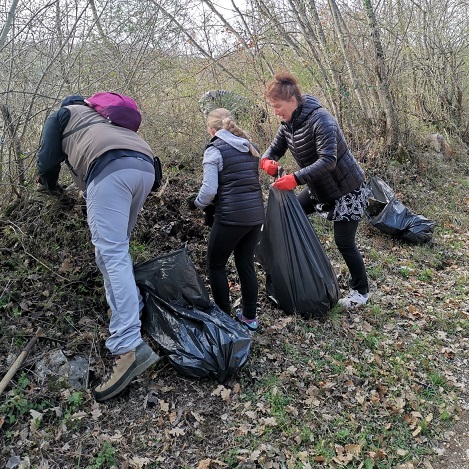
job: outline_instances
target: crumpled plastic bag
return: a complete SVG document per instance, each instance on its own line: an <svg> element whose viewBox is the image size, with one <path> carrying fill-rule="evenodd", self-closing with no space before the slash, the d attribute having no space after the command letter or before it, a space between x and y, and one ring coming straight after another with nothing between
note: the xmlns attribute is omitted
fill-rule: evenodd
<svg viewBox="0 0 469 469"><path fill-rule="evenodd" d="M310 221L301 206L293 191L281 191L275 188L270 188L265 220L256 254L256 258L266 271L266 291L275 301L280 309L289 314L297 313L305 317L320 317L329 311L337 302L340 296L340 292L335 272L320 242Z"/></svg>
<svg viewBox="0 0 469 469"><path fill-rule="evenodd" d="M365 213L369 222L382 232L409 242L415 244L422 244L431 241L436 222L422 216L414 214L397 199L391 187L378 177L373 176L367 184L371 192L369 199L369 205Z"/></svg>
<svg viewBox="0 0 469 469"><path fill-rule="evenodd" d="M189 256L185 247L176 251L134 266L135 279L143 297L144 307L142 318L142 326L158 344L172 366L182 375L195 378L210 377L222 384L229 377L237 372L247 361L251 345L251 339L248 332L233 318L228 315L211 301L208 293Z"/></svg>

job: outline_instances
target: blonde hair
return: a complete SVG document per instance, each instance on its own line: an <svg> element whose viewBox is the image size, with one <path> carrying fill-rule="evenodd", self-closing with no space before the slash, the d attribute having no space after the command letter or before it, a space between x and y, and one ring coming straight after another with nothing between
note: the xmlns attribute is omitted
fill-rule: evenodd
<svg viewBox="0 0 469 469"><path fill-rule="evenodd" d="M250 151L252 155L258 157L260 156L258 152L252 144L249 135L242 129L237 125L230 111L224 108L218 108L213 110L208 114L207 121L207 126L217 131L223 129L228 131L234 135L243 138L247 139L250 143Z"/></svg>

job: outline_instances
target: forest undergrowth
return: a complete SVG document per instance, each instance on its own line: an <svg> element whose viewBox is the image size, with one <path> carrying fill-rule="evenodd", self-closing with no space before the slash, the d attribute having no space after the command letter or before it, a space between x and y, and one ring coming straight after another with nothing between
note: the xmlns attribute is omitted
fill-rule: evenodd
<svg viewBox="0 0 469 469"><path fill-rule="evenodd" d="M250 359L240 371L223 384L207 379L191 379L178 374L164 359L133 382L122 395L106 403L97 405L90 392L112 364L103 342L107 336L107 306L86 223L84 203L72 189L57 198L28 188L17 205L4 209L0 221L1 276L0 281L0 372L3 377L31 336L40 326L47 336L61 342L54 344L39 341L0 397L0 467L63 468L368 468L437 468L449 457L447 447L461 418L468 409L469 301L469 168L467 155L455 160L420 158L417 171L410 166L394 163L367 171L383 178L394 188L397 197L411 210L437 222L431 243L411 245L382 233L365 220L359 227L358 242L366 262L371 284L371 301L365 308L348 312L336 307L320 320L285 315L265 295L265 273L257 266L261 288L258 309L262 330L253 337ZM208 231L199 213L189 212L184 199L200 184L200 169L165 165L166 180L161 192L150 195L141 214L130 247L135 263L148 260L186 245L195 267L206 283L205 254ZM42 380L36 365L59 350L68 359L83 357L89 366L87 388L74 387L58 373ZM347 272L332 239L332 225L316 216L311 221L336 271L342 291L347 289ZM233 300L239 299L239 285L232 265L230 273ZM270 181L262 175L264 193L267 198ZM157 350L157 345L147 336L149 343Z"/></svg>

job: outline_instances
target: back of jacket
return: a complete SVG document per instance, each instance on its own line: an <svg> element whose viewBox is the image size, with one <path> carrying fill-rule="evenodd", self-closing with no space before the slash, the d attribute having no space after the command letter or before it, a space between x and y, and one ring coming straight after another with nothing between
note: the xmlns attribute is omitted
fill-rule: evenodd
<svg viewBox="0 0 469 469"><path fill-rule="evenodd" d="M111 124L108 120L102 117L94 110L84 105L65 106L70 110L70 118L62 136L62 150L67 156L68 166L77 185L83 191L86 187L85 180L92 163L106 152L111 150L126 149L139 152L153 158L153 152L147 143L134 131Z"/></svg>
<svg viewBox="0 0 469 469"><path fill-rule="evenodd" d="M336 120L319 102L314 96L304 95L301 110L293 116L291 122L282 122L275 138L271 145L264 155L277 161L289 149L301 169L294 173L299 184L307 184L314 198L322 203L334 201L358 188L365 180L364 172L350 151L340 128Z"/></svg>
<svg viewBox="0 0 469 469"><path fill-rule="evenodd" d="M223 169L219 173L217 196L215 200L215 217L223 224L245 226L251 226L262 224L264 220L264 207L261 188L259 181L259 158L249 153L244 153L236 149L221 139L215 139L212 143L220 152L223 159Z"/></svg>

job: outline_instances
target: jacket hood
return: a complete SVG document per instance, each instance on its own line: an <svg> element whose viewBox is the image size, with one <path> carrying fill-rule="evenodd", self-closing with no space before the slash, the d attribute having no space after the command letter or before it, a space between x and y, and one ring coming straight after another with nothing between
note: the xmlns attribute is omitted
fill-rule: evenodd
<svg viewBox="0 0 469 469"><path fill-rule="evenodd" d="M246 138L239 137L224 129L222 129L216 132L215 136L221 139L237 150L241 152L246 153L250 152L250 144L249 140L245 139Z"/></svg>
<svg viewBox="0 0 469 469"><path fill-rule="evenodd" d="M83 96L79 95L70 95L63 99L61 103L61 107L64 107L69 105L80 104L85 104L84 101L85 98Z"/></svg>

